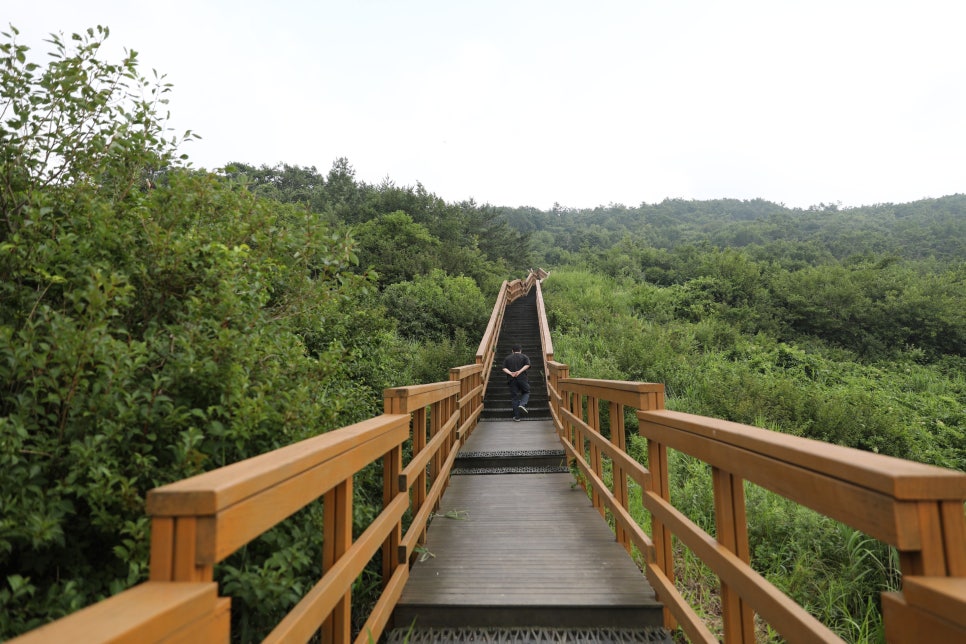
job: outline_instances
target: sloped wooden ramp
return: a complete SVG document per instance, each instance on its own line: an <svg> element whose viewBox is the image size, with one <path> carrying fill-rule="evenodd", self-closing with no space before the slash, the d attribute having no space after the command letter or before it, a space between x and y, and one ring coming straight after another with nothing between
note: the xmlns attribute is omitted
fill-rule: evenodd
<svg viewBox="0 0 966 644"><path fill-rule="evenodd" d="M427 533L426 550L415 565L395 612L395 627L400 630L451 629L476 629L479 638L489 629L529 629L532 636L543 629L568 629L572 636L581 631L628 629L619 639L510 639L507 630L496 639L473 639L479 641L663 641L662 610L648 582L564 466L562 453L550 420L481 422L462 450L475 456L498 450L504 458L517 449L524 459L544 454L557 471L462 475L453 477ZM503 460L497 469L510 467Z"/></svg>

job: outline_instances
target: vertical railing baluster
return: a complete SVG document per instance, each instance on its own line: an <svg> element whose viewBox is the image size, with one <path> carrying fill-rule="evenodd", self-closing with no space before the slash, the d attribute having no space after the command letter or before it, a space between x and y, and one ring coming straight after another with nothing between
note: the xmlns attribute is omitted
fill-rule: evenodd
<svg viewBox="0 0 966 644"><path fill-rule="evenodd" d="M593 432L600 436L600 404L599 399L595 396L587 396L587 423ZM600 479L603 480L603 471L601 454L600 450L595 441L589 440L589 457L588 461L594 474ZM606 517L606 512L600 494L596 488L592 486L592 492L591 496L593 505L598 511L601 517Z"/></svg>
<svg viewBox="0 0 966 644"><path fill-rule="evenodd" d="M611 442L622 452L626 453L626 444L624 414L624 406L618 403L610 402L608 410L610 421ZM612 491L617 501L624 509L629 511L629 500L627 476L619 462L612 460L613 481L612 486ZM616 522L616 539L630 554L631 546L629 534L622 526L620 522Z"/></svg>
<svg viewBox="0 0 966 644"><path fill-rule="evenodd" d="M713 488L717 541L744 562L750 563L743 481L730 473L712 466ZM755 638L753 613L749 606L741 599L736 590L721 582L721 593L724 640L727 644L738 642L754 642Z"/></svg>
<svg viewBox="0 0 966 644"><path fill-rule="evenodd" d="M648 468L651 473L651 491L670 504L670 498L667 450L666 446L653 440L648 440ZM652 538L655 548L655 564L662 570L672 585L675 578L674 570L672 533L669 528L661 521L652 515ZM664 621L665 627L673 630L677 625L677 621L665 605L664 614Z"/></svg>
<svg viewBox="0 0 966 644"><path fill-rule="evenodd" d="M352 479L351 477L323 495L323 572L328 571L350 547L352 542ZM350 641L351 631L351 590L341 598L333 611L324 622L321 630L322 640L325 644L346 644Z"/></svg>
<svg viewBox="0 0 966 644"><path fill-rule="evenodd" d="M395 446L383 458L383 509L387 507L401 491L399 485L399 476L402 470L402 450L400 446ZM399 563L398 549L402 534L402 524L400 520L396 525L386 541L382 549L382 579L383 585L387 584Z"/></svg>

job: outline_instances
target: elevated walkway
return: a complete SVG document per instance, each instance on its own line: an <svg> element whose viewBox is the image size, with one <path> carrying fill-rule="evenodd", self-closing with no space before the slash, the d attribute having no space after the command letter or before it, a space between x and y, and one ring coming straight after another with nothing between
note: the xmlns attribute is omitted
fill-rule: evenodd
<svg viewBox="0 0 966 644"><path fill-rule="evenodd" d="M569 471L565 453L551 420L534 297L528 296L508 305L487 391L481 421L459 452L452 472L453 476L427 532L427 538L394 611L395 630L388 635L388 642L670 642L669 635L663 628L663 610L647 580ZM514 422L502 363L513 344L521 344L531 360L529 413L522 422Z"/></svg>

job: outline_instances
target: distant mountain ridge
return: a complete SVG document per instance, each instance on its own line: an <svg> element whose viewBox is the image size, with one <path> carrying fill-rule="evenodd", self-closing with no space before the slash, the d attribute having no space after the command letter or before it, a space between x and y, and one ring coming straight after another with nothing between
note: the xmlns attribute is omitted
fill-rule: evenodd
<svg viewBox="0 0 966 644"><path fill-rule="evenodd" d="M547 246L569 252L591 249L604 250L629 237L644 245L668 249L687 244L710 244L717 247L764 247L778 243L817 244L839 260L858 255L887 254L908 259L966 260L966 193L902 204L880 204L850 208L822 204L808 209L792 208L760 199L749 200L723 199L703 201L668 199L660 203L628 207L618 204L588 209L571 209L559 207L546 211L530 208L503 208L502 212L511 226L524 233L531 233L536 247Z"/></svg>

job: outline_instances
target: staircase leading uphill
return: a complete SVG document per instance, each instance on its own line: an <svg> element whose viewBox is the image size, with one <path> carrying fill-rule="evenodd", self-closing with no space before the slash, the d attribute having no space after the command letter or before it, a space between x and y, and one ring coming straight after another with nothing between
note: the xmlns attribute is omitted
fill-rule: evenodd
<svg viewBox="0 0 966 644"><path fill-rule="evenodd" d="M531 388L530 400L527 406L529 413L524 420L545 420L551 418L546 380L545 362L541 345L537 308L536 290L531 290L527 296L518 299L506 307L487 388L481 420L503 420L512 418L511 394L507 385L506 376L502 371L504 359L510 354L514 345L520 345L531 362L528 378Z"/></svg>

